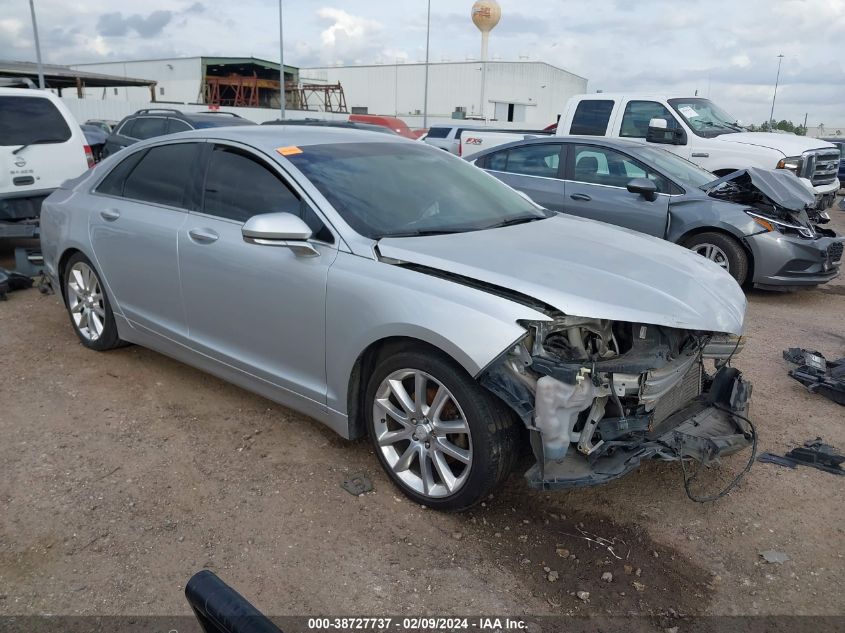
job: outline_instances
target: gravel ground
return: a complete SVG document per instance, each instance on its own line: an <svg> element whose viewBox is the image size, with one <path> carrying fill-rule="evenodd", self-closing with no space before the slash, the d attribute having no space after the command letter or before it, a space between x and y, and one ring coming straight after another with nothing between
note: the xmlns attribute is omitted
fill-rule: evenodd
<svg viewBox="0 0 845 633"><path fill-rule="evenodd" d="M211 568L265 611L275 614L643 614L670 620L677 614L740 615L845 615L845 601L839 583L845 574L843 479L811 469L756 464L740 488L715 504L699 505L685 498L678 464L648 463L629 477L599 488L544 494L527 491L519 469L499 494L468 514L438 514L407 501L389 484L366 441L348 443L312 420L155 353L135 346L101 354L85 350L76 340L59 299L27 289L0 305L0 522L0 614L188 614L182 591L186 580L198 569ZM821 288L789 294L749 292L748 345L736 362L754 384L752 415L760 430L760 450L779 453L816 436L845 449L844 409L809 392L787 377L780 351L792 345L819 349L830 358L845 356L845 281L839 279ZM356 498L341 489L342 480L359 471L371 477L376 491ZM743 466L744 454L707 473L700 485L713 489ZM764 550L784 551L790 559L782 564L765 563L759 553ZM586 533L616 540L615 554L584 539ZM833 209L833 228L845 234L845 213Z"/></svg>

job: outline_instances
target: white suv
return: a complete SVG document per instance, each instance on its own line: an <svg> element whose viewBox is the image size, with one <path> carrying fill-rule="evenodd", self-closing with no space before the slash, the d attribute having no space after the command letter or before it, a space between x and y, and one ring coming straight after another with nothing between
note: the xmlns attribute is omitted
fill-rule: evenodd
<svg viewBox="0 0 845 633"><path fill-rule="evenodd" d="M95 163L80 127L64 103L50 92L23 88L0 88L0 237L31 237L37 235L37 225L42 201L65 181L79 176Z"/></svg>

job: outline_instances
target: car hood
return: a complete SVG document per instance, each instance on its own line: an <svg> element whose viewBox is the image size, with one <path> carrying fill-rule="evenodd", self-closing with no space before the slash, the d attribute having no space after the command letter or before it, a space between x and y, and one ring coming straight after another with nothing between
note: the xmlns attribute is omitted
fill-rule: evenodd
<svg viewBox="0 0 845 633"><path fill-rule="evenodd" d="M599 222L563 215L547 219L503 228L436 236L381 239L377 244L380 256L403 263L413 264L514 291L543 302L568 315L650 324L686 329L742 334L746 302L742 290L731 276L717 265L688 250L663 240Z"/></svg>
<svg viewBox="0 0 845 633"><path fill-rule="evenodd" d="M735 133L725 134L715 137L720 141L754 145L777 150L783 153L785 157L790 156L799 156L805 151L813 149L829 149L835 147L830 143L811 138L789 134L781 134L766 132L739 132Z"/></svg>
<svg viewBox="0 0 845 633"><path fill-rule="evenodd" d="M757 191L775 205L791 211L799 212L815 204L815 196L794 173L784 170L769 170L757 168L749 168L736 171L702 186L701 189L714 197L739 203L743 203L749 191ZM724 183L734 183L737 187L723 187Z"/></svg>

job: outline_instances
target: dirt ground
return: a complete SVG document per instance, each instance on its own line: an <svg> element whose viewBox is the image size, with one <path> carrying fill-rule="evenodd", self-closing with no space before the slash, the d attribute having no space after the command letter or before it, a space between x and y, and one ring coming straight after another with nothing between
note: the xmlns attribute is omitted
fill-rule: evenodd
<svg viewBox="0 0 845 633"><path fill-rule="evenodd" d="M209 567L269 614L532 614L649 615L661 627L684 615L845 615L845 597L840 584L845 573L845 480L816 470L756 463L741 487L717 503L699 505L686 499L678 464L649 463L627 478L602 487L557 493L529 492L523 482L524 462L494 499L463 515L438 514L408 501L386 480L367 441L346 442L317 422L136 345L102 354L83 349L74 335L58 298L30 290L13 293L0 311L0 614L187 614L183 583L196 571ZM817 349L830 358L845 356L845 281L841 278L821 288L789 294L749 292L748 345L735 363L754 384L752 415L760 430L760 451L780 453L817 436L845 450L845 409L807 391L788 377L780 352L791 345ZM714 488L743 466L744 453L705 475L702 485ZM354 498L340 487L351 473L366 473L376 491ZM759 554L765 550L781 551L790 557L784 564L766 564ZM613 553L582 538L592 534L616 541ZM833 208L833 228L845 234L845 213Z"/></svg>

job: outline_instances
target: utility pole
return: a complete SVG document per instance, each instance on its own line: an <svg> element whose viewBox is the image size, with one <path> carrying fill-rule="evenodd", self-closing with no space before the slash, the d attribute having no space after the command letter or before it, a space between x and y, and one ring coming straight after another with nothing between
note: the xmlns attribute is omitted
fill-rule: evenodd
<svg viewBox="0 0 845 633"><path fill-rule="evenodd" d="M779 61L773 97L771 110L770 115L769 124L770 132L774 127L774 118L773 116L777 91L779 80L779 76L781 68L782 59L784 58L784 54L779 54L778 57Z"/></svg>
<svg viewBox="0 0 845 633"><path fill-rule="evenodd" d="M280 60L280 111L281 119L285 121L286 115L285 75L284 64L283 41L283 0L279 0L279 38Z"/></svg>
<svg viewBox="0 0 845 633"><path fill-rule="evenodd" d="M41 53L39 37L38 33L36 16L34 6L34 0L29 0L34 37L36 52L38 77L40 89L45 89L45 83L44 76Z"/></svg>
<svg viewBox="0 0 845 633"><path fill-rule="evenodd" d="M427 5L427 19L426 42L425 70L424 89L423 128L428 128L427 120L428 110L428 95L429 73L429 59L430 37L430 32L431 0L428 0Z"/></svg>

